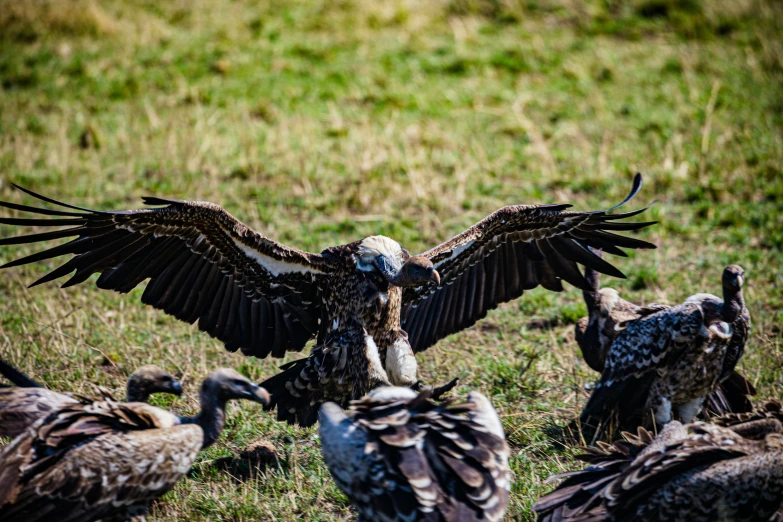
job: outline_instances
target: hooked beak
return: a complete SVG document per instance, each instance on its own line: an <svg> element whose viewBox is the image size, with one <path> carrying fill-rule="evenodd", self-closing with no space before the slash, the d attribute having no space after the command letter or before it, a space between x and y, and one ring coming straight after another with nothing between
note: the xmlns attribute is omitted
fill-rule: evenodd
<svg viewBox="0 0 783 522"><path fill-rule="evenodd" d="M266 389L262 387L257 385L253 385L251 389L249 399L262 405L266 406L270 403L270 398L269 394Z"/></svg>
<svg viewBox="0 0 783 522"><path fill-rule="evenodd" d="M176 380L174 380L171 385L170 388L170 392L175 395L178 396L182 395L183 391L182 385L181 385L180 381Z"/></svg>
<svg viewBox="0 0 783 522"><path fill-rule="evenodd" d="M439 273L433 268L431 268L430 277L429 275L430 281L431 281L435 283L436 287L440 285L441 278L440 277Z"/></svg>

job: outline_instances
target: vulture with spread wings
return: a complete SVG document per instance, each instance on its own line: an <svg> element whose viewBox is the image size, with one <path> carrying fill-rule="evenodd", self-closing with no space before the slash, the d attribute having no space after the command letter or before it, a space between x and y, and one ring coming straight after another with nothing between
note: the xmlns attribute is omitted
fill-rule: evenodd
<svg viewBox="0 0 783 522"><path fill-rule="evenodd" d="M0 224L42 227L58 229L0 240L0 245L26 244L71 237L69 242L5 264L4 269L66 255L75 256L35 282L32 286L72 274L63 287L78 284L98 272L97 287L125 293L149 279L141 300L199 328L222 341L227 349L256 357L283 357L287 351L301 351L309 340L317 339L312 357L289 364L282 373L265 383L282 418L298 423L302 414L313 423L318 404L329 399L346 406L345 397L359 398L379 383L419 387L415 354L447 336L471 326L490 310L538 286L561 292L563 281L587 290L579 264L608 275L624 277L621 271L588 250L589 246L616 255L625 255L621 248L655 248L651 243L616 233L644 228L655 222L620 222L645 210L610 214L613 209L582 212L567 211L570 205L516 205L502 208L450 240L418 256L412 256L396 242L384 236L373 236L315 254L284 246L245 226L222 208L211 203L145 198L145 203L163 208L119 211L97 211L65 204L23 189L27 194L60 208L52 209L0 201L0 207L55 217L51 218L1 218ZM641 187L641 175L636 175L631 192L621 205L633 198Z"/></svg>

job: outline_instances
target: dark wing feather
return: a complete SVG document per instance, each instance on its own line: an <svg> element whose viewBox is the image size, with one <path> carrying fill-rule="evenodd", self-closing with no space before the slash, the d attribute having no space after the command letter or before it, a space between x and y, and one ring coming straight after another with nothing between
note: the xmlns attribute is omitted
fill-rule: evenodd
<svg viewBox="0 0 783 522"><path fill-rule="evenodd" d="M639 506L647 503L652 495L660 490L669 489L669 495L675 495L681 499L688 499L691 495L687 474L730 459L740 458L759 451L764 444L747 440L727 429L707 424L688 425L690 433L686 438L665 445L658 451L641 455L616 479L609 484L602 495L606 501L607 508L617 520L625 520L635 512ZM691 505L700 499L692 499L684 503ZM655 502L665 501L658 495ZM711 514L717 515L720 509ZM663 498L672 498L665 494ZM691 519L685 515L684 520ZM693 484L698 490L698 484Z"/></svg>
<svg viewBox="0 0 783 522"><path fill-rule="evenodd" d="M224 342L229 350L241 349L245 355L282 357L286 351L299 351L317 332L321 314L316 280L329 270L323 257L281 245L248 228L218 206L210 203L144 198L147 204L168 206L162 208L111 212L90 210L62 203L23 189L37 199L79 212L45 209L0 201L0 207L57 217L53 219L1 219L0 223L17 226L69 227L35 234L0 239L0 245L25 244L64 238L75 238L68 242L8 263L3 269L67 255L75 256L35 282L32 286L73 274L62 287L78 284L99 272L98 287L126 293L149 278L142 301L189 323L199 321L199 328ZM251 321L240 320L251 316L250 309L256 301L280 318L271 328L261 328Z"/></svg>
<svg viewBox="0 0 783 522"><path fill-rule="evenodd" d="M642 428L635 437L625 433L626 440L612 444L600 443L598 448L587 448L586 453L577 457L589 464L586 468L553 476L550 480L564 480L557 488L537 501L532 510L539 515L538 521L551 522L565 520L576 522L607 520L632 520L637 508L646 509L645 513L658 513L654 520L691 520L688 516L677 517L664 513L670 502L696 506L694 514L709 512L715 506L691 495L698 493L700 479L694 480L695 490L690 490L690 476L713 465L764 450L764 443L748 440L728 429L706 424L683 425L675 421L666 425L656 438ZM658 511L648 503L662 502ZM717 513L711 513L714 517L706 516L698 520L714 520ZM654 498L650 498L657 492L665 490L669 492ZM752 497L745 500L752 503Z"/></svg>
<svg viewBox="0 0 783 522"><path fill-rule="evenodd" d="M438 404L423 395L413 399L375 398L367 397L352 404L344 422L322 427L324 453L333 475L364 519L384 521L407 520L430 520L499 521L507 508L510 485L509 449L504 439L499 420L486 397L472 393L465 402ZM351 475L351 468L344 465L353 460L361 460L365 463ZM361 434L351 436L355 442L346 443L347 429L359 429Z"/></svg>
<svg viewBox="0 0 783 522"><path fill-rule="evenodd" d="M11 382L16 386L26 388L41 388L42 386L19 370L0 358L0 374Z"/></svg>
<svg viewBox="0 0 783 522"><path fill-rule="evenodd" d="M621 248L656 248L652 243L619 235L614 231L633 231L649 226L655 222L621 223L616 220L635 215L642 211L610 215L609 210L588 212L564 211L570 205L520 205L502 208L452 239L422 254L433 262L441 277L441 286L435 289L424 286L405 289L403 295L402 328L407 332L414 351L422 351L446 336L469 327L501 303L518 298L524 291L540 286L553 291L561 291L563 280L579 288L589 289L579 269L580 264L614 277L625 277L618 269L589 251L588 247L599 248L616 255L625 255ZM636 175L631 193L622 204L630 200L641 188L641 175ZM463 297L463 288L474 297L458 305L452 302Z"/></svg>
<svg viewBox="0 0 783 522"><path fill-rule="evenodd" d="M717 387L705 400L705 410L708 416L743 413L752 411L753 405L750 397L755 396L757 392L754 386L741 374L737 370L733 370L726 379L719 383Z"/></svg>

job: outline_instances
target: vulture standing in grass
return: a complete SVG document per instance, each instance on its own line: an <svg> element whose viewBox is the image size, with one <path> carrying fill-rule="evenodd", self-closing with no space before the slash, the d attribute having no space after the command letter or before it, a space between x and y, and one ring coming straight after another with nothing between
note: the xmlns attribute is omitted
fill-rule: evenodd
<svg viewBox="0 0 783 522"><path fill-rule="evenodd" d="M604 371L607 353L620 332L633 321L671 307L655 303L642 306L624 300L614 288L600 288L600 274L586 266L585 277L590 289L582 291L588 314L577 322L575 329L575 338L584 359L590 368L600 373ZM747 333L736 332L736 341L729 346L732 354L725 359L728 377L720 382L716 388L706 399L705 409L709 414L718 415L751 411L752 405L749 397L756 394L755 387L733 368L743 352ZM602 256L601 250L592 250L596 255Z"/></svg>
<svg viewBox="0 0 783 522"><path fill-rule="evenodd" d="M192 418L181 418L166 411L143 403L121 403L106 401L69 405L52 413L0 450L0 519L4 522L81 522L123 520L143 516L151 502L168 491L187 474L200 450L214 443L222 431L227 400L244 399L267 404L269 397L266 391L232 370L220 369L211 373L203 382L200 392L201 412Z"/></svg>
<svg viewBox="0 0 783 522"><path fill-rule="evenodd" d="M743 353L750 329L750 316L744 302L742 291L744 272L738 265L730 265L724 270L722 278L723 300L711 294L697 294L690 297L683 304L666 308L629 323L610 346L602 375L582 413L582 421L592 425L596 422L606 424L617 415L620 426L649 424L649 412L657 424L665 424L677 416L686 423L694 419L701 409L705 398L723 381L730 376Z"/></svg>
<svg viewBox="0 0 783 522"><path fill-rule="evenodd" d="M480 393L470 392L465 400L437 403L430 399L428 391L418 394L409 388L381 387L362 400L353 401L347 412L335 403L326 403L320 407L320 436L324 458L332 476L358 512L360 521L500 521L508 505L511 476L508 464L509 453L501 423L489 400Z"/></svg>
<svg viewBox="0 0 783 522"><path fill-rule="evenodd" d="M577 458L589 464L586 468L554 476L550 480L565 479L554 491L539 499L533 507L540 522L607 522L631 520L637 522L685 522L774 521L783 518L783 426L778 419L760 413L757 419L737 423L737 416L730 420L731 427L700 423L684 426L676 420L663 427L657 437L643 428L639 428L638 435L624 434L626 439L612 444L601 443Z"/></svg>
<svg viewBox="0 0 783 522"><path fill-rule="evenodd" d="M316 422L318 404L331 400L344 405L379 385L390 384L420 388L414 355L447 336L471 326L490 310L538 286L561 292L563 280L586 290L578 263L615 277L625 277L617 268L587 250L590 246L617 255L625 255L621 248L655 248L651 243L615 233L641 229L654 223L620 222L645 210L610 215L609 210L573 213L566 204L509 206L498 210L464 232L421 255L412 256L396 242L384 236L372 236L316 254L285 246L245 226L216 204L145 197L145 203L163 208L108 212L76 207L21 189L35 198L60 207L53 210L0 201L1 207L55 218L2 218L0 224L67 228L2 239L0 245L27 244L72 237L71 241L5 264L7 268L68 255L75 256L32 284L36 285L73 273L62 287L74 286L98 272L97 287L125 293L149 279L141 301L189 323L197 322L200 329L224 342L226 349L257 357L283 357L287 351L301 351L310 339L317 340L310 357L285 366L283 373L265 383L280 419L307 425ZM636 175L631 193L621 205L632 199L641 187L641 175ZM454 386L454 381L434 392L436 396Z"/></svg>
<svg viewBox="0 0 783 522"><path fill-rule="evenodd" d="M46 389L0 358L0 373L15 386L0 385L0 436L16 437L40 418L45 417L52 412L84 401L76 397ZM182 390L181 383L167 372L154 365L146 365L139 368L128 377L126 402L147 402L149 396L155 393L168 393L181 396Z"/></svg>

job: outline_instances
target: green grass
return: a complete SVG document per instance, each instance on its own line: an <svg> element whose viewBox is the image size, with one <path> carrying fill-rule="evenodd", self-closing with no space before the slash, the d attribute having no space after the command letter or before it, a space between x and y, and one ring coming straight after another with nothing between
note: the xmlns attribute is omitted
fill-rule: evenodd
<svg viewBox="0 0 783 522"><path fill-rule="evenodd" d="M30 202L8 185L12 181L61 199L99 208L134 208L146 194L217 202L249 225L280 241L313 251L373 234L393 236L411 251L422 251L460 231L500 206L516 203L570 202L580 209L602 208L622 199L636 170L644 173L646 184L635 205L660 200L645 216L662 222L641 235L660 247L612 261L628 275L627 281L606 281L635 302L677 302L697 291L719 292L721 268L737 261L748 271L747 301L755 323L742 368L767 398L783 386L783 41L778 28L783 10L772 0L677 2L670 0L573 2L569 0L327 1L254 2L239 0L187 2L56 0L0 3L0 199ZM280 361L243 359L200 332L140 304L141 288L126 296L97 291L91 283L62 291L52 284L27 290L26 285L53 264L4 271L0 283L0 354L55 389L89 392L89 382L120 389L128 372L149 361L183 374L187 397L157 402L181 412L195 411L197 383L212 368L229 365L258 380L273 374ZM461 376L460 394L476 388L488 394L501 414L513 451L514 484L508 519L533 520L528 508L544 490L547 475L573 467L573 450L549 436L577 415L596 376L583 364L573 340L572 323L586 311L577 290L556 294L538 289L492 313L476 327L445 340L419 357L422 377L434 383ZM316 430L282 426L251 404L231 407L229 426L219 442L201 457L191 476L155 506L152 520L340 520L352 517L347 501L331 480L319 454ZM259 439L270 440L280 452L280 465L248 478L234 479L212 464ZM0 263L17 258L28 249L2 248ZM2 237L16 232L0 226Z"/></svg>

